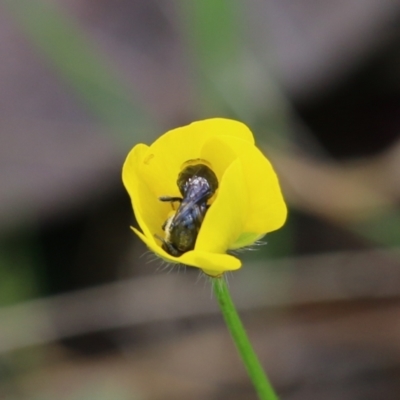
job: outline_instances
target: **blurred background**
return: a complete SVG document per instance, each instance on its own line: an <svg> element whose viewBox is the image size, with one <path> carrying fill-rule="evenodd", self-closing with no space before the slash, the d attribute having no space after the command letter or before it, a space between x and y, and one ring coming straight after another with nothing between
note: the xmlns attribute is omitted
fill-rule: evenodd
<svg viewBox="0 0 400 400"><path fill-rule="evenodd" d="M216 307L209 282L195 269L163 268L147 251L128 227L135 224L130 202L121 182L121 166L129 150L138 142L149 143L167 130L201 119L218 116L242 120L252 129L260 146L277 169L290 210L289 220L282 230L269 234L257 252L243 252L244 268L228 277L233 295L256 349L282 400L400 399L400 141L400 2L393 0L338 1L286 0L206 0L198 1L160 0L1 0L0 7L0 400L148 400L257 399Z"/></svg>

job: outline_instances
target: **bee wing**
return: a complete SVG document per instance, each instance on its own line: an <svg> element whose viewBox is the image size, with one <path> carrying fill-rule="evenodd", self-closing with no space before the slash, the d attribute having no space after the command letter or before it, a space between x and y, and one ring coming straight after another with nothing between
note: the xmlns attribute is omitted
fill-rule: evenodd
<svg viewBox="0 0 400 400"><path fill-rule="evenodd" d="M191 200L188 201L184 199L174 216L174 222L173 220L174 225L182 224L186 222L190 222L192 219L193 209L197 207L196 203Z"/></svg>
<svg viewBox="0 0 400 400"><path fill-rule="evenodd" d="M176 226L180 224L186 226L195 225L199 229L204 217L205 212L206 208L201 206L196 202L192 200L184 201L176 212L173 223Z"/></svg>
<svg viewBox="0 0 400 400"><path fill-rule="evenodd" d="M201 181L197 184L189 187L175 215L173 223L175 226L180 224L184 226L190 227L192 225L199 229L204 218L205 213L207 209L206 202L210 195L210 189L208 185Z"/></svg>

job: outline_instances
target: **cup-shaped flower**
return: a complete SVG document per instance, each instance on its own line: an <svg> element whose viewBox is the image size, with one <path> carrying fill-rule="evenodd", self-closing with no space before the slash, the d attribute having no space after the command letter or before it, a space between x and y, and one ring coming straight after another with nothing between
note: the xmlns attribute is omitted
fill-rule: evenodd
<svg viewBox="0 0 400 400"><path fill-rule="evenodd" d="M248 246L266 234L281 227L286 220L287 210L276 175L269 161L255 145L252 133L244 123L228 119L217 118L195 122L187 126L171 130L160 137L150 146L143 144L136 145L128 155L123 167L123 182L131 198L136 218L141 230L132 229L156 255L169 262L201 268L207 275L218 276L227 271L239 269L241 265L241 261L228 251ZM178 255L172 255L165 245L168 234L165 224L171 214L179 211L179 201L175 205L171 202L160 201L160 197L183 198L176 182L185 165L197 162L209 166L218 179L218 188L212 197L208 200L193 248ZM173 211L174 206L178 211Z"/></svg>

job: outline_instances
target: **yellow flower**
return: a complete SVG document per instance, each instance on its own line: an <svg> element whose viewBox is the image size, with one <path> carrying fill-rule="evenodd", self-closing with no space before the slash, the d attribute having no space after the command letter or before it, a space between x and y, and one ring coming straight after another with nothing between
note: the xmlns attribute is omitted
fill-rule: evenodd
<svg viewBox="0 0 400 400"><path fill-rule="evenodd" d="M171 130L163 135L150 146L139 144L132 149L124 163L122 176L124 184L132 200L135 215L142 232L133 228L135 232L155 254L172 263L178 263L200 268L208 275L218 276L227 271L235 270L241 267L241 260L226 252L250 245L267 233L280 228L285 222L287 211L281 192L277 177L270 163L255 145L252 133L243 123L228 119L217 118L195 122L187 126ZM178 256L173 256L163 249L161 240L166 234L162 227L172 213L172 203L158 200L163 196L182 197L177 185L177 178L184 165L199 159L210 167L218 179L219 185L215 195L209 201L210 206L206 212L197 237L194 248Z"/></svg>

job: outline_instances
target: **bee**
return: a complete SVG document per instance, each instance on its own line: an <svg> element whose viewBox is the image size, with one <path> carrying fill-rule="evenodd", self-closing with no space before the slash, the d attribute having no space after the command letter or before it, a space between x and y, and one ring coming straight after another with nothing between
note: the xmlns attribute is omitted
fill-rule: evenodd
<svg viewBox="0 0 400 400"><path fill-rule="evenodd" d="M189 250L193 250L202 223L209 207L208 201L215 193L218 188L218 181L214 172L206 165L199 160L194 160L200 163L186 166L178 175L177 184L182 197L163 196L159 197L159 201L174 203L179 203L179 207L165 222L162 227L165 233L165 238L159 238L162 242L162 248L171 255L178 257Z"/></svg>

